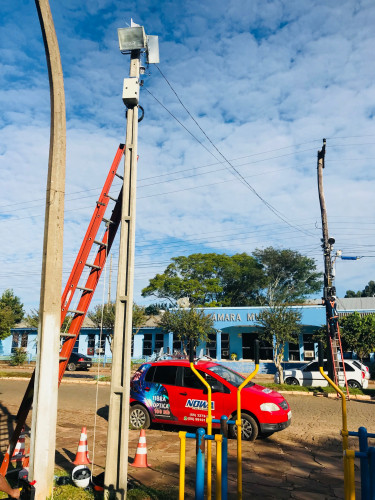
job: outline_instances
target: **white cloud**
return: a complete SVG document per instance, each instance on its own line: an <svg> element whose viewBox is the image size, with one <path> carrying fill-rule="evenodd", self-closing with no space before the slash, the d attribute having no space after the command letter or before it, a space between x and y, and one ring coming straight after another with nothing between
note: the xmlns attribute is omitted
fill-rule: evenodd
<svg viewBox="0 0 375 500"><path fill-rule="evenodd" d="M238 179L189 117L155 67L150 68L151 75L145 77L145 85L214 155L216 159L202 147L143 89L141 97L146 116L139 126L139 180L137 214L137 248L135 298L140 301L140 290L157 271L162 271L172 256L199 251L252 252L256 247L269 245L292 247L317 259L322 269L320 218L316 180L316 153L323 137L327 137L327 159L324 177L330 232L344 252L374 256L373 164L375 155L373 52L375 7L372 2L312 2L284 1L174 2L132 2L124 8L123 2L100 0L86 4L71 0L51 5L62 56L66 95L68 139L67 155L64 256L65 274L70 270L117 146L125 137L125 110L121 100L122 79L128 75L129 57L119 54L116 30L131 20L144 25L147 33L160 35L160 68L182 100L214 143L254 188L301 232L275 217ZM1 192L0 225L5 242L0 255L6 267L0 275L0 289L12 287L28 308L38 306L45 189L49 141L49 93L43 44L34 6L16 0L11 9L2 4L2 61L0 71L0 167ZM362 289L373 276L371 256L352 263L340 262L337 267L337 287L341 296L347 288ZM22 9L22 26L16 15Z"/></svg>

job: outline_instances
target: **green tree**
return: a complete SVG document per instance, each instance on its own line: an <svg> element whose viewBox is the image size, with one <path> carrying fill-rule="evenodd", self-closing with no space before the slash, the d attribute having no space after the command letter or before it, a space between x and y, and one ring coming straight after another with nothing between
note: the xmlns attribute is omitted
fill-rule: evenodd
<svg viewBox="0 0 375 500"><path fill-rule="evenodd" d="M345 298L361 297L374 297L375 295L375 281L372 280L368 282L368 283L362 291L359 291L355 292L351 290L347 290L345 296Z"/></svg>
<svg viewBox="0 0 375 500"><path fill-rule="evenodd" d="M264 283L264 277L261 266L254 258L244 253L231 256L224 254L209 253L205 254L198 253L187 256L172 257L172 263L168 265L163 274L158 274L150 280L149 285L142 290L142 296L155 296L160 299L169 300L174 306L179 298L188 297L190 302L194 306L237 306L256 305L258 298L258 294Z"/></svg>
<svg viewBox="0 0 375 500"><path fill-rule="evenodd" d="M5 290L0 298L0 309L4 307L9 307L12 311L14 316L14 320L15 324L20 322L23 318L24 314L23 305L21 302L19 297L15 296L12 289Z"/></svg>
<svg viewBox="0 0 375 500"><path fill-rule="evenodd" d="M3 339L7 337L11 334L11 328L22 320L24 315L23 305L20 300L19 297L15 296L12 289L5 290L0 298L0 339Z"/></svg>
<svg viewBox="0 0 375 500"><path fill-rule="evenodd" d="M347 350L355 351L359 357L361 359L369 355L370 353L375 351L375 314L370 314L362 317L358 312L355 312L340 319L341 335L344 351Z"/></svg>
<svg viewBox="0 0 375 500"><path fill-rule="evenodd" d="M301 312L289 308L281 303L264 309L258 314L257 323L261 328L259 333L259 337L264 340L273 345L273 359L280 378L280 383L284 383L283 369L282 364L284 357L285 347L287 342L296 342L299 333L301 329Z"/></svg>
<svg viewBox="0 0 375 500"><path fill-rule="evenodd" d="M184 351L186 354L189 341L193 340L195 348L200 342L204 342L208 340L208 334L215 331L213 327L214 322L211 316L207 316L202 309L190 308L179 308L177 309L165 311L159 322L161 329L167 333L172 332L176 334L183 344Z"/></svg>
<svg viewBox="0 0 375 500"><path fill-rule="evenodd" d="M9 336L11 333L11 328L15 325L13 311L8 307L3 307L1 308L0 309L0 340L2 340Z"/></svg>
<svg viewBox="0 0 375 500"><path fill-rule="evenodd" d="M262 265L266 278L266 297L270 286L272 289L272 293L276 302L301 303L307 296L317 292L322 289L322 274L316 271L316 264L315 260L302 255L297 251L289 249L276 249L272 247L268 247L264 249L257 249L252 253L258 263Z"/></svg>

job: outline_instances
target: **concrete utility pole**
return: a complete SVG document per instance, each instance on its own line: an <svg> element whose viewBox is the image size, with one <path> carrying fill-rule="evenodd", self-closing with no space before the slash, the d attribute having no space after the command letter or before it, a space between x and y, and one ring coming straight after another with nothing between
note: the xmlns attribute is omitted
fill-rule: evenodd
<svg viewBox="0 0 375 500"><path fill-rule="evenodd" d="M143 27L131 22L131 28L120 28L118 32L120 51L131 56L130 65L130 77L124 80L123 93L123 101L127 108L126 150L125 154L121 222L121 226L116 299L116 310L112 350L113 354L107 448L105 476L105 498L126 499L127 488L129 414L130 379L131 359L132 323L135 239L136 194L137 160L138 109L140 85L139 81L141 52L146 52L148 64L159 62L158 36L146 35Z"/></svg>
<svg viewBox="0 0 375 500"><path fill-rule="evenodd" d="M105 498L125 499L127 491L128 445L131 354L133 290L134 274L135 230L136 200L137 155L138 111L138 106L127 109L126 149L125 157L120 241L114 334L112 345L112 369L107 449L105 475ZM140 59L140 50L131 50L130 77L139 77Z"/></svg>
<svg viewBox="0 0 375 500"><path fill-rule="evenodd" d="M55 459L56 424L58 393L59 342L60 338L63 240L66 145L66 133L65 100L62 68L58 44L48 0L35 0L42 31L46 54L50 85L51 107L51 119L50 142L46 202L44 239L38 336L38 353L35 376L32 423L29 479L36 482L36 500L44 500L52 495Z"/></svg>
<svg viewBox="0 0 375 500"><path fill-rule="evenodd" d="M108 297L107 302L109 306L111 302L111 286L112 274L112 270L113 256L111 253L110 260L109 278L108 291Z"/></svg>
<svg viewBox="0 0 375 500"><path fill-rule="evenodd" d="M332 353L330 347L330 328L328 319L327 298L335 294L335 290L332 284L332 269L331 257L332 247L335 242L334 238L329 238L328 231L327 215L323 185L323 168L325 168L325 161L326 139L323 139L323 144L322 149L318 151L317 160L317 166L318 186L319 198L321 213L323 238L322 239L322 245L324 257L324 281L323 300L326 306L327 316L327 328L326 332L327 348L328 370L329 376L332 380L334 376Z"/></svg>

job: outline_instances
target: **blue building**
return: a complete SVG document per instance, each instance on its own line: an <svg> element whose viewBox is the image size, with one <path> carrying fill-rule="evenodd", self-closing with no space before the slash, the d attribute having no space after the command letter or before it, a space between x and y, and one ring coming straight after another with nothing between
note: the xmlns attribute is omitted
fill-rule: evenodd
<svg viewBox="0 0 375 500"><path fill-rule="evenodd" d="M247 371L251 368L254 357L254 340L258 338L259 328L256 323L261 307L236 307L234 308L204 308L205 314L213 316L215 333L209 335L209 341L201 343L197 349L198 356L206 354L224 364L229 363L233 366L235 358L236 369L240 371ZM284 360L287 366L291 363L296 364L306 362L316 358L317 346L313 338L314 333L325 323L325 308L316 301L312 301L316 303L290 307L301 312L301 323L302 327L297 342L286 345ZM144 327L139 330L133 337L132 351L132 360L142 360L154 357L162 351L163 353L181 351L181 342L173 332L165 333L157 326L156 318L150 318ZM73 351L96 357L100 356L106 361L111 362L110 336L108 331L104 330L101 337L99 331L87 317ZM30 360L35 359L37 346L37 334L36 329L30 329L22 324L12 330L12 335L6 339L0 342L0 354L1 358L8 358L15 347L22 347L28 352ZM339 318L358 310L361 315L375 313L375 298L337 299ZM261 372L274 372L273 357L273 345L261 342L260 348Z"/></svg>

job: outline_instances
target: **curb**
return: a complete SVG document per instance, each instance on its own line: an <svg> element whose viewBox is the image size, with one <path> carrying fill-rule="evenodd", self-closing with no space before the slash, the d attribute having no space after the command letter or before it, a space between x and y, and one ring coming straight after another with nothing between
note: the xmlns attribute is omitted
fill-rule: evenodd
<svg viewBox="0 0 375 500"><path fill-rule="evenodd" d="M96 380L89 380L87 379L83 380L63 379L61 383L66 384L89 384L93 385L98 383L100 385L110 385L111 381L101 381L97 382ZM0 381L7 380L15 380L20 381L24 380L26 381L30 381L30 378L26 377L2 377L1 379L0 377Z"/></svg>
<svg viewBox="0 0 375 500"><path fill-rule="evenodd" d="M296 391L280 391L276 391L282 394L294 395L293 394L308 396L323 397L329 398L338 399L336 393L324 393L318 392ZM349 401L350 400L363 400L370 401L374 400L375 402L375 398L374 396L364 395L350 395Z"/></svg>

